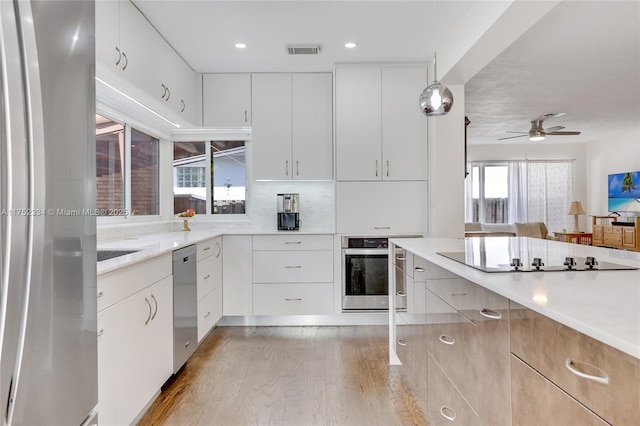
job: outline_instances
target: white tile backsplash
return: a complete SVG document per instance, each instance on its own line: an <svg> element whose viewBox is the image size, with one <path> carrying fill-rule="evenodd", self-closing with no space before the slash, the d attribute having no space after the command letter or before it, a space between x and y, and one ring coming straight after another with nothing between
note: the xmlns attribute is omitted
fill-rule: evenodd
<svg viewBox="0 0 640 426"><path fill-rule="evenodd" d="M249 213L252 224L252 228L264 232L277 231L277 193L296 193L300 194L299 202L300 206L301 231L334 232L335 226L335 206L334 183L330 181L313 182L305 181L293 181L289 182L277 181L253 181L251 189L253 193L250 197L251 203L249 207Z"/></svg>

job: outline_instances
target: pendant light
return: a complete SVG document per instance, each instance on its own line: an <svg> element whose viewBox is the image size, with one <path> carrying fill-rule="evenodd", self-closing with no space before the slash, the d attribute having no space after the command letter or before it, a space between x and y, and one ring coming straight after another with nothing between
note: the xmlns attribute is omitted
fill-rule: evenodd
<svg viewBox="0 0 640 426"><path fill-rule="evenodd" d="M428 87L424 89L420 97L420 108L424 115L429 116L439 116L447 114L451 110L453 103L453 96L450 90L439 82L437 78L436 38L437 33L436 22L436 2L434 2L434 79Z"/></svg>

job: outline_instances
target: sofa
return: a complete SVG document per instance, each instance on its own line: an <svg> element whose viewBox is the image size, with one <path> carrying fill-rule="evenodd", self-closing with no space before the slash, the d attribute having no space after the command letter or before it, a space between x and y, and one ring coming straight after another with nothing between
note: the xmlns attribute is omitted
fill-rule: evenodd
<svg viewBox="0 0 640 426"><path fill-rule="evenodd" d="M525 236L546 239L555 239L548 232L546 225L542 222L533 222L506 224L507 223L485 223L473 222L471 223L465 223L465 237L469 237L510 236Z"/></svg>

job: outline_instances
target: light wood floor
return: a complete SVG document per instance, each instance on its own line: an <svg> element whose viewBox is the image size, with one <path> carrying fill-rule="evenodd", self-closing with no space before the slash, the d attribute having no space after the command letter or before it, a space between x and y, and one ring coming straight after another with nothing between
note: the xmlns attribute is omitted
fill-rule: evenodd
<svg viewBox="0 0 640 426"><path fill-rule="evenodd" d="M412 395L411 387L404 381L402 366L388 366L388 343L387 326L344 326L340 327L216 327L171 383L167 385L161 394L141 420L139 425L213 425L218 426L249 425L343 425L348 426L363 425L427 425L426 421Z"/></svg>

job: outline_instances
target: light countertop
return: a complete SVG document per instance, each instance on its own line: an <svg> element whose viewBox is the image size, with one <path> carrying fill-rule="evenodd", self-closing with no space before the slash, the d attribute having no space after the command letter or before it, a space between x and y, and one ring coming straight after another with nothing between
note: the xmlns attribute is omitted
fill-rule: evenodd
<svg viewBox="0 0 640 426"><path fill-rule="evenodd" d="M393 238L391 242L429 261L494 292L634 357L640 359L640 270L602 271L516 272L486 273L442 256L437 252L457 252L465 250L465 239L441 238ZM598 261L602 261L640 267L640 253L523 237L489 237L487 239L501 239L508 244L525 244L534 253L544 253L543 258L566 256L582 257L595 256Z"/></svg>

